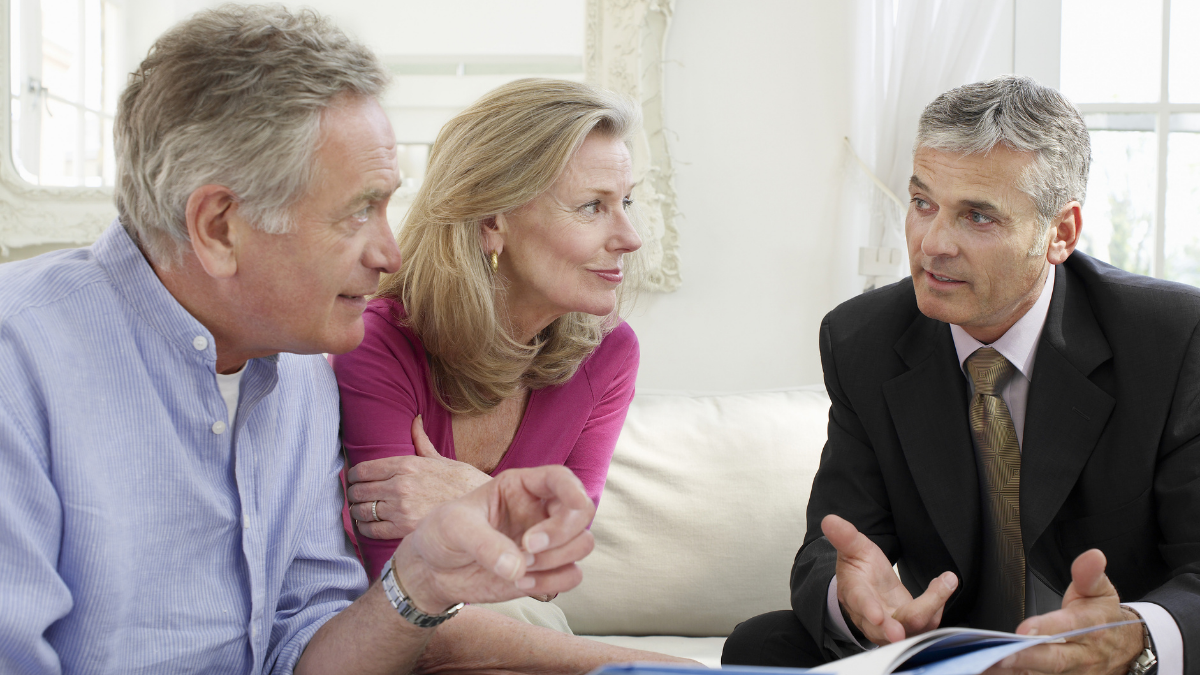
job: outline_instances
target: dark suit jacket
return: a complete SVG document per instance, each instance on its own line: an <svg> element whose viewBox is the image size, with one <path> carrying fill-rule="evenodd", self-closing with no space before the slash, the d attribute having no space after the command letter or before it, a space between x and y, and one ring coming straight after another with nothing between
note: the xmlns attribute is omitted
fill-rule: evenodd
<svg viewBox="0 0 1200 675"><path fill-rule="evenodd" d="M1099 547L1108 559L1107 573L1124 601L1150 601L1167 608L1181 628L1188 675L1200 675L1200 338L1200 289L1126 273L1076 252L1057 271L1048 316L1037 350L1028 397L1021 465L1021 521L1029 571L1061 595L1070 583L1070 563L1085 550ZM944 570L957 573L961 584L946 606L942 626L965 624L980 587L981 503L976 459L967 419L968 387L958 362L948 324L925 317L918 309L911 278L845 302L826 316L820 330L821 357L831 405L827 440L808 504L808 532L792 569L792 605L799 619L830 659L848 655L847 644L833 640L824 622L826 589L834 574L836 553L821 533L820 520L829 513L841 515L872 539L898 567L902 581L915 597Z"/></svg>

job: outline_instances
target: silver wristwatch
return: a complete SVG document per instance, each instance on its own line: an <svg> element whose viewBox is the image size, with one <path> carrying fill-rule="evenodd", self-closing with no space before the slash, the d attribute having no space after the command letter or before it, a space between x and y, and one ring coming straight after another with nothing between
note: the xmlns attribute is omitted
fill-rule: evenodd
<svg viewBox="0 0 1200 675"><path fill-rule="evenodd" d="M411 623L421 628L429 628L437 626L456 615L465 603L458 603L442 614L432 615L424 613L411 602L399 584L393 570L392 560L389 558L382 571L381 578L381 584L388 599L399 615Z"/></svg>
<svg viewBox="0 0 1200 675"><path fill-rule="evenodd" d="M1157 659L1154 652L1149 630L1147 625L1143 622L1142 626L1144 645L1144 649L1131 663L1128 671L1128 675L1145 675L1153 669L1157 663ZM1139 619L1142 619L1139 613L1129 607L1123 607L1138 616Z"/></svg>

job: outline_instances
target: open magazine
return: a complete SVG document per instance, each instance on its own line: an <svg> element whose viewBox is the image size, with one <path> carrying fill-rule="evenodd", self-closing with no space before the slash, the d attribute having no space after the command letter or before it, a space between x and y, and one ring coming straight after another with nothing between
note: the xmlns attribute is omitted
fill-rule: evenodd
<svg viewBox="0 0 1200 675"><path fill-rule="evenodd" d="M1008 656L1038 644L1062 642L1071 637L1090 632L1139 622L1126 621L1099 625L1055 635L1032 636L965 628L946 628L933 631L807 670L778 668L726 667L721 671L732 674L760 675L808 672L836 675L978 675ZM630 664L607 666L594 671L592 675L699 675L712 672L705 668L672 666L661 664Z"/></svg>
<svg viewBox="0 0 1200 675"><path fill-rule="evenodd" d="M1036 636L962 628L944 628L813 668L806 672L836 675L887 675L903 673L907 675L977 675L1009 656L1037 644L1062 642L1071 637L1091 632L1138 622L1126 621L1099 625L1054 635Z"/></svg>

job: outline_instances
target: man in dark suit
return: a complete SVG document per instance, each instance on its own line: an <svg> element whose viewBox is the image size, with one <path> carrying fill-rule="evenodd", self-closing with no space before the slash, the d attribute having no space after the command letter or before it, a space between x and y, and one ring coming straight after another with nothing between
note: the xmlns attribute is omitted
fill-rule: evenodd
<svg viewBox="0 0 1200 675"><path fill-rule="evenodd" d="M949 624L1043 634L1138 618L1145 620L1026 650L997 665L1000 671L1096 673L1200 673L1200 634L1200 318L1200 290L1127 273L1076 252L1091 149L1086 128L1077 111L1059 94L1028 79L1010 76L951 90L926 107L919 124L906 228L912 278L843 303L824 319L819 344L831 404L828 439L809 499L807 536L792 568L792 610L761 615L740 625L725 645L725 664L812 666Z"/></svg>

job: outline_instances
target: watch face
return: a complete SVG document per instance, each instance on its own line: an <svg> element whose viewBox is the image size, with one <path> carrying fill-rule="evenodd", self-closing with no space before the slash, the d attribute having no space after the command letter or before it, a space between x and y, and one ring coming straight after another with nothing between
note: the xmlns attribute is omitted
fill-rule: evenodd
<svg viewBox="0 0 1200 675"><path fill-rule="evenodd" d="M1157 664L1156 655L1147 647L1132 663L1129 671L1130 675L1143 675L1151 670Z"/></svg>

